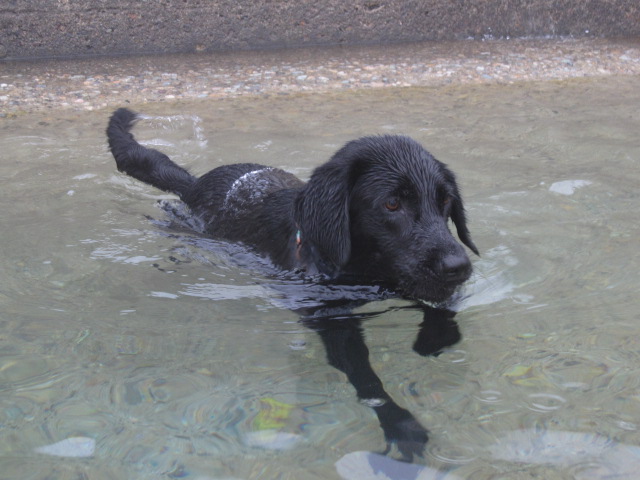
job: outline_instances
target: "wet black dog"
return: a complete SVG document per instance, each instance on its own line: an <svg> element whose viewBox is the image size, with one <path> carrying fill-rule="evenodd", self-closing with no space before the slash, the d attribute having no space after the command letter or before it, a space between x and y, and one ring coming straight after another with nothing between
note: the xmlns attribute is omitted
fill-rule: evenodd
<svg viewBox="0 0 640 480"><path fill-rule="evenodd" d="M447 223L451 218L463 243L477 253L466 226L463 205L453 173L410 138L398 136L367 137L350 142L336 153L330 161L316 169L307 184L286 171L255 164L239 164L220 166L197 179L160 152L140 146L129 132L136 118L135 114L126 109L118 109L112 117L107 130L110 148L120 171L160 189L177 194L203 222L204 231L215 238L242 243L269 257L276 265L288 270L302 270L311 275L320 273L339 282L341 277L355 277L358 282L383 284L409 297L433 301L444 301L471 274L471 264L463 248L451 235Z"/></svg>
<svg viewBox="0 0 640 480"><path fill-rule="evenodd" d="M317 277L336 284L380 285L406 298L440 302L450 297L458 286L469 278L472 268L465 250L453 237L448 227L449 218L455 224L460 240L477 254L467 228L463 204L453 173L412 139L400 136L372 136L349 142L326 163L316 169L307 184L283 170L256 164L237 164L221 166L197 178L158 151L141 146L130 133L137 116L127 109L118 109L111 118L107 130L109 145L120 171L163 190L177 194L201 223L203 233L222 240L240 242L265 256L282 269ZM407 411L394 404L368 364L368 354L358 321L346 327L313 327L322 335L331 364L347 373L361 399L382 398L382 404L374 405L388 440L423 445L427 437L426 432ZM459 334L448 332L448 338L429 346L413 346L421 354L432 353L440 347L458 340ZM439 319L434 330L450 328L452 314L433 309L428 314ZM417 451L419 447L411 446L404 451Z"/></svg>

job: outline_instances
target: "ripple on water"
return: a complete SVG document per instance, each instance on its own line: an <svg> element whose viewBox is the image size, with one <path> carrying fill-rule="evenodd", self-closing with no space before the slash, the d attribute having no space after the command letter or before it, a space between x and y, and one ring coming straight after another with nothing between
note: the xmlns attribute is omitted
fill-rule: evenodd
<svg viewBox="0 0 640 480"><path fill-rule="evenodd" d="M545 377L553 384L563 389L580 390L586 391L595 388L600 388L605 387L609 384L612 374L607 364L597 358L593 360L589 358L586 358L573 355L558 355L546 360L542 366L542 371Z"/></svg>
<svg viewBox="0 0 640 480"><path fill-rule="evenodd" d="M518 478L637 478L639 448L618 443L592 432L611 432L628 442L637 439L640 350L637 332L637 223L628 221L637 213L637 81L609 79L601 82L449 91L437 96L425 90L341 96L219 104L219 112L206 102L186 108L199 116L154 117L136 126L136 133L197 173L239 159L284 166L305 176L353 135L386 128L379 121L403 108L403 124L394 125L452 161L466 191L471 230L482 251L458 314L463 341L439 357L405 361L412 341L400 330L401 314L390 312L377 325L394 324L390 343L373 321L364 325L374 367L394 398L432 430L431 460L453 463L455 473L435 472L412 465L394 472L388 458L353 452L384 450L384 438L373 411L355 400L352 387L326 363L321 341L310 332L303 342L282 338L283 320L295 321L295 315L276 308L256 313L264 305L298 308L320 299L378 297L380 292L321 291L304 285L258 288L266 280L240 272L246 266L270 267L250 254L180 231L180 211L165 224L144 220L144 214L167 219L162 212L153 213L153 201L170 197L115 171L113 160L104 146L103 114L52 119L20 116L3 125L2 152L13 161L0 162L5 214L2 291L4 356L0 360L0 475L9 478L75 478L256 477L273 461L264 478L292 477L318 465L330 469L339 456L364 462L373 479L403 471L410 478ZM72 438L95 438L95 456L89 461L64 461L34 453L34 449ZM223 141L206 147L200 115ZM536 424L563 425L564 431L510 430ZM264 450L285 447L297 434L306 437L288 453ZM301 389L316 394L315 404L300 402ZM584 177L593 184L555 183ZM315 462L304 462L306 449L313 450ZM434 114L424 132L426 107ZM266 432L245 443L250 432ZM382 344L389 360L377 356ZM339 127L326 119L344 118ZM351 116L338 115L348 105ZM158 105L149 111L176 107ZM201 229L197 221L184 226Z"/></svg>
<svg viewBox="0 0 640 480"><path fill-rule="evenodd" d="M482 390L474 396L480 401L487 404L497 404L503 402L503 395L501 391L495 390Z"/></svg>
<svg viewBox="0 0 640 480"><path fill-rule="evenodd" d="M531 465L554 465L560 467L568 467L575 478L582 480L592 480L610 478L633 480L640 470L640 447L619 443L606 436L591 433L530 429L510 431L488 448L494 458L507 461Z"/></svg>
<svg viewBox="0 0 640 480"><path fill-rule="evenodd" d="M475 460L478 456L476 451L472 446L462 445L457 445L441 442L431 442L428 446L428 453L439 461L449 465L465 465Z"/></svg>
<svg viewBox="0 0 640 480"><path fill-rule="evenodd" d="M99 403L94 404L91 399L84 398L81 396L76 396L67 400L54 410L53 414L46 419L47 430L56 438L65 438L80 434L95 437L101 437L110 432L113 423L118 419L106 405Z"/></svg>
<svg viewBox="0 0 640 480"><path fill-rule="evenodd" d="M505 245L498 245L483 253L482 258L474 262L474 274L464 288L465 298L455 308L460 311L473 307L493 304L507 299L518 286L509 275L520 262L512 250Z"/></svg>
<svg viewBox="0 0 640 480"><path fill-rule="evenodd" d="M534 393L527 396L527 408L537 412L549 412L561 409L567 403L566 399L559 395L547 393Z"/></svg>
<svg viewBox="0 0 640 480"><path fill-rule="evenodd" d="M211 390L211 379L206 376L195 373L184 372L172 374L163 370L148 369L140 369L128 378L120 379L112 384L103 394L108 395L109 401L124 408L138 407L147 404L167 404L171 402L178 402L197 393Z"/></svg>
<svg viewBox="0 0 640 480"><path fill-rule="evenodd" d="M24 396L11 396L4 394L0 396L0 424L5 428L18 428L23 425L34 420L40 412L41 406L34 400Z"/></svg>
<svg viewBox="0 0 640 480"><path fill-rule="evenodd" d="M11 355L0 358L0 384L19 383L27 383L37 381L38 377L49 374L56 367L58 362L54 358L40 355Z"/></svg>

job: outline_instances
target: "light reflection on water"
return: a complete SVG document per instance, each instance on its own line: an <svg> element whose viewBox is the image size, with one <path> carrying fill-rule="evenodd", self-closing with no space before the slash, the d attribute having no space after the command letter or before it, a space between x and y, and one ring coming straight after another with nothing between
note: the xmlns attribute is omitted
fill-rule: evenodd
<svg viewBox="0 0 640 480"><path fill-rule="evenodd" d="M286 168L304 177L345 141L367 133L403 133L414 137L457 172L465 196L473 237L483 253L456 309L463 340L437 357L420 357L410 350L421 316L398 300L385 300L361 308L387 312L364 322L371 363L391 395L429 428L431 435L422 466L402 467L366 453L385 450L382 434L372 411L360 404L342 375L327 365L321 343L289 310L328 292L271 278L236 265L259 261L241 250L225 247L174 226L155 201L172 198L117 173L102 136L109 112L29 116L1 120L0 202L3 225L0 290L0 462L8 478L286 478L365 478L372 465L389 478L412 475L422 478L601 478L630 478L638 465L640 401L640 346L637 308L639 179L640 89L636 78L614 78L596 81L461 88L419 89L138 107L149 117L135 128L137 136L200 174L221 163L252 161ZM86 459L64 458L41 449L56 444L90 447L95 439L95 451Z"/></svg>

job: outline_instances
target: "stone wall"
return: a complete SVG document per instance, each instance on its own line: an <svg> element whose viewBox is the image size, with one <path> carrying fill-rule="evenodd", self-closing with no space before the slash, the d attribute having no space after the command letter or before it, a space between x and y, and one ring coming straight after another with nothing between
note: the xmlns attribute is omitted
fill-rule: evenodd
<svg viewBox="0 0 640 480"><path fill-rule="evenodd" d="M3 0L0 4L0 58L33 58L212 51L347 44L381 44L386 43L536 36L583 36L616 37L640 36L640 2L635 0L17 0Z"/></svg>

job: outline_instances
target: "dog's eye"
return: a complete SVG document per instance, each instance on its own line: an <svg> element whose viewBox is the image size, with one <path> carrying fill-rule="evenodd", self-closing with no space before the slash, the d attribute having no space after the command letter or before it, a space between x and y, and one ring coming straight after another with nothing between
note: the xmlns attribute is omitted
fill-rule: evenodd
<svg viewBox="0 0 640 480"><path fill-rule="evenodd" d="M388 199L385 204L385 208L390 211L396 211L400 207L400 203L398 199L399 198L393 197L389 199Z"/></svg>

